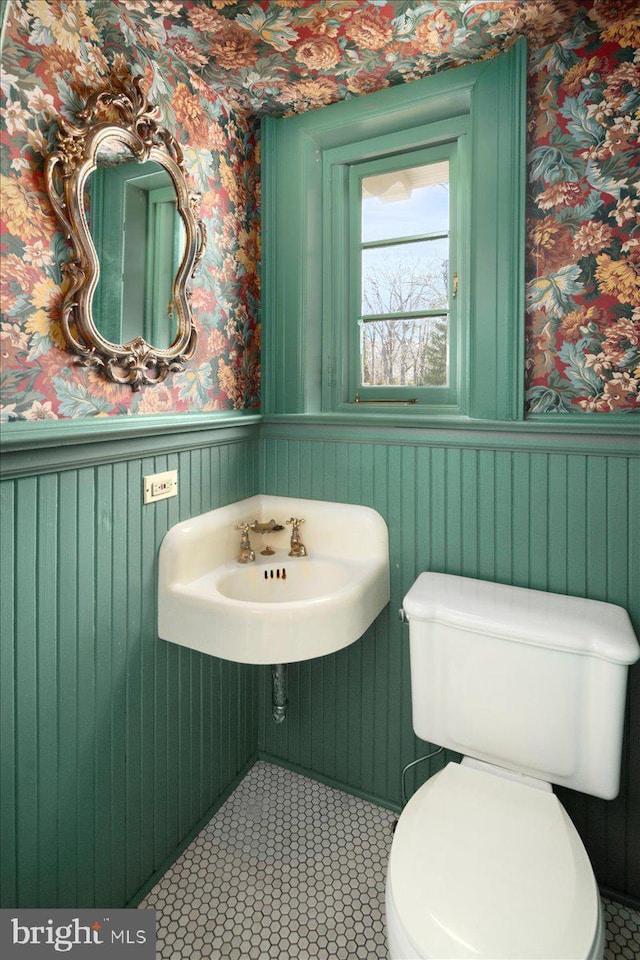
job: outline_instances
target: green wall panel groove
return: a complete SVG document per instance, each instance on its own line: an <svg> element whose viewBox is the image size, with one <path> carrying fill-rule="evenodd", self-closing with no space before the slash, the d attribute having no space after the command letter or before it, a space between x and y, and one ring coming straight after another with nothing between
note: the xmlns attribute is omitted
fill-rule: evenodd
<svg viewBox="0 0 640 960"><path fill-rule="evenodd" d="M167 529L183 518L256 493L258 446L247 430L247 438L178 450L108 461L105 445L98 464L6 480L0 486L3 537L2 576L1 693L2 697L0 821L2 828L2 906L123 906L167 858L256 753L255 668L221 661L159 640L156 634L157 551ZM142 475L176 468L179 472L179 497L152 505L142 505Z"/></svg>
<svg viewBox="0 0 640 960"><path fill-rule="evenodd" d="M35 476L21 474L2 483L0 706L2 870L0 891L3 906L124 905L148 881L259 752L394 806L400 799L400 767L427 750L412 731L407 627L397 622L397 609L418 571L433 569L608 600L627 607L640 631L640 532L640 459L630 455L630 439L594 438L570 448L544 434L509 438L498 431L455 443L437 431L310 429L308 425L265 426L261 442L249 423L245 432L217 430L188 448L183 437L140 441L137 456L117 442L101 442L98 456L84 443L78 464L46 469L48 452L41 450ZM370 504L385 517L390 527L392 602L359 642L333 656L290 666L290 716L279 728L271 723L269 670L223 662L158 640L155 634L157 550L167 528L181 519L259 492ZM600 883L622 894L640 897L640 668L631 671L621 797L610 803L564 792L562 798L584 838ZM168 469L179 470L179 492L176 498L145 508L141 501L142 475ZM417 775L414 786L445 763L440 756Z"/></svg>
<svg viewBox="0 0 640 960"><path fill-rule="evenodd" d="M611 453L593 438L592 453L555 451L541 438L539 450L505 449L504 440L496 436L496 446L459 446L392 438L314 439L302 425L288 428L288 436L270 436L268 426L262 438L261 489L266 493L361 503L374 507L386 518L390 533L391 604L359 642L333 656L290 666L290 717L280 728L270 722L268 676L262 681L259 743L260 751L393 805L400 801L401 766L429 750L412 732L407 627L397 621L396 612L418 572L430 569L609 601L627 608L640 635L639 557L640 459ZM584 839L601 885L631 896L640 897L640 667L631 670L621 793L616 801L606 802L562 790L562 799ZM427 764L414 781L414 786L443 765L442 756Z"/></svg>

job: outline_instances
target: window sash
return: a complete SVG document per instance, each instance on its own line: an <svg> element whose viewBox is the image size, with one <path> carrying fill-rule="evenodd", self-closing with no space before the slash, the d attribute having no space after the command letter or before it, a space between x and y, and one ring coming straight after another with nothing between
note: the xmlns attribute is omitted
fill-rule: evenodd
<svg viewBox="0 0 640 960"><path fill-rule="evenodd" d="M347 335L348 365L348 383L344 400L349 403L356 401L365 405L367 401L409 403L434 407L448 407L457 404L459 390L460 368L459 347L460 339L452 278L457 272L457 162L457 138L436 146L431 146L399 155L383 155L375 159L349 164L345 185L348 214L348 274L349 278ZM449 161L449 232L438 231L382 240L362 241L362 179L373 175L436 163L445 159ZM364 250L405 245L411 243L449 238L449 257L447 301L446 306L409 311L391 311L378 314L362 313L362 278L363 254ZM411 319L447 316L447 386L367 385L362 383L361 324L376 321Z"/></svg>
<svg viewBox="0 0 640 960"><path fill-rule="evenodd" d="M438 308L401 312L403 311L393 312L393 311L376 314L362 314L357 318L359 322L367 322L385 320L391 320L416 319L443 316L448 316L449 312L447 307Z"/></svg>
<svg viewBox="0 0 640 960"><path fill-rule="evenodd" d="M407 236L398 238L393 238L385 240L378 240L361 242L361 247L363 250L381 247L402 245L411 243L442 239L446 239L450 237L450 232L434 232Z"/></svg>

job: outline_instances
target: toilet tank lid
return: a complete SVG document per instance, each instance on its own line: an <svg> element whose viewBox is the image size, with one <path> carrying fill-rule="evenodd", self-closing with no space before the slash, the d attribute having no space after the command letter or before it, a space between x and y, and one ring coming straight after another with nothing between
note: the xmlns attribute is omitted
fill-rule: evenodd
<svg viewBox="0 0 640 960"><path fill-rule="evenodd" d="M475 632L508 638L516 641L599 658L618 664L630 665L640 658L640 649L627 612L621 607L600 601L557 594L441 573L426 572L419 575L404 599L403 607L408 620L431 621L458 627Z"/></svg>

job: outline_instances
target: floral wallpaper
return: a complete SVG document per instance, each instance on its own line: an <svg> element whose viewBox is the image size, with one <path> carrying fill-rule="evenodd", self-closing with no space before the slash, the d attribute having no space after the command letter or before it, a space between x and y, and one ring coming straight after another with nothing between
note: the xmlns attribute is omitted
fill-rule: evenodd
<svg viewBox="0 0 640 960"><path fill-rule="evenodd" d="M2 259L0 349L2 364L2 419L40 419L252 408L259 405L260 373L259 274L259 123L250 115L235 110L192 70L194 46L185 38L185 29L167 19L184 5L168 0L153 3L71 0L19 0L10 10L2 56L3 125L0 164L2 199ZM208 231L208 244L193 285L193 309L198 331L197 352L183 372L171 375L161 384L133 393L129 387L108 382L92 369L78 366L66 351L58 323L63 292L61 266L68 256L68 247L53 216L44 189L43 162L54 141L53 117L59 112L71 120L86 95L99 86L117 56L124 56L134 74L143 76L148 98L161 109L161 121L181 141L189 184L201 194L200 214Z"/></svg>
<svg viewBox="0 0 640 960"><path fill-rule="evenodd" d="M578 9L561 41L532 50L529 104L529 183L527 331L527 399L529 412L627 412L639 409L640 375L640 5L634 2L597 2L573 5Z"/></svg>
<svg viewBox="0 0 640 960"><path fill-rule="evenodd" d="M530 413L622 414L638 409L640 373L640 4L634 0L410 0L278 0L13 0L3 50L4 119L1 148L3 256L0 345L3 367L3 417L26 419L255 407L259 402L259 115L292 115L500 53L516 37L526 34L529 44L529 179L527 245L527 408ZM163 121L183 144L190 178L202 195L202 212L211 240L195 282L194 305L199 331L198 353L185 371L139 393L103 381L74 363L63 349L57 324L66 245L49 211L42 180L43 157L51 142L51 119L58 110L70 118L120 53L145 81L150 99L160 105Z"/></svg>

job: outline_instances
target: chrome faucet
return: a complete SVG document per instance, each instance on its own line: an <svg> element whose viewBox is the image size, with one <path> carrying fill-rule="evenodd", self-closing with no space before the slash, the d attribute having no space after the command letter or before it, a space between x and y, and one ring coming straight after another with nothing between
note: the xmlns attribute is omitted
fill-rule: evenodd
<svg viewBox="0 0 640 960"><path fill-rule="evenodd" d="M237 562L242 564L251 562L255 560L255 554L251 546L249 535L249 531L252 526L246 522L235 526L235 530L241 530L241 537L239 554Z"/></svg>
<svg viewBox="0 0 640 960"><path fill-rule="evenodd" d="M304 521L303 519L297 519L293 517L286 521L287 525L292 525L292 532L291 536L289 556L294 557L307 557L307 552L306 548L300 539L299 528Z"/></svg>

